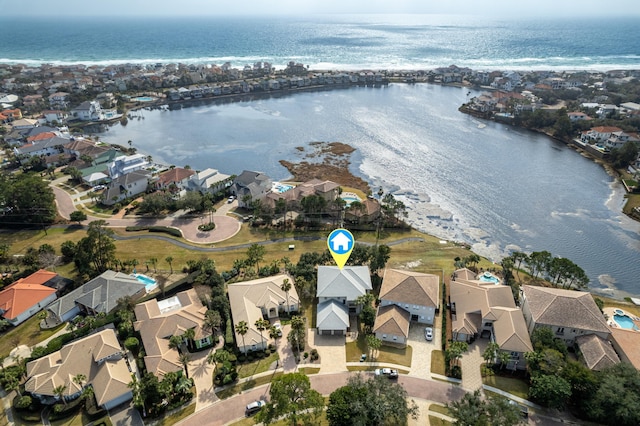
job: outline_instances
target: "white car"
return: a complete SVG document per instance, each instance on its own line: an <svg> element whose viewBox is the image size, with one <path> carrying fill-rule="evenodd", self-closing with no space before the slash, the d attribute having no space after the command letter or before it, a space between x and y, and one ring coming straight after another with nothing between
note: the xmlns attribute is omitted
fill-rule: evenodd
<svg viewBox="0 0 640 426"><path fill-rule="evenodd" d="M386 376L390 379L394 379L398 377L398 371L394 369L388 368L383 368L381 369L377 369L373 372L377 376Z"/></svg>
<svg viewBox="0 0 640 426"><path fill-rule="evenodd" d="M232 203L235 199L235 196L230 196L227 201L228 203Z"/></svg>
<svg viewBox="0 0 640 426"><path fill-rule="evenodd" d="M246 407L245 411L245 415L248 417L253 415L260 411L261 409L265 404L265 402L261 400L256 400L256 401L249 403Z"/></svg>
<svg viewBox="0 0 640 426"><path fill-rule="evenodd" d="M92 188L93 191L97 191L106 189L106 186L104 185L97 185Z"/></svg>
<svg viewBox="0 0 640 426"><path fill-rule="evenodd" d="M278 322L277 322L273 324L273 326L277 331L279 337L283 336L282 335L282 327L280 323Z"/></svg>
<svg viewBox="0 0 640 426"><path fill-rule="evenodd" d="M426 327L425 330L425 337L427 341L431 341L433 338L433 329L430 327Z"/></svg>

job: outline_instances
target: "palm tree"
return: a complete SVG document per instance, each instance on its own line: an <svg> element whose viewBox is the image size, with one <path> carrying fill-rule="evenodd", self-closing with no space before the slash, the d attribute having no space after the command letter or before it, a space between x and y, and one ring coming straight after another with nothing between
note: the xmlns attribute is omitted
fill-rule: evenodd
<svg viewBox="0 0 640 426"><path fill-rule="evenodd" d="M299 316L293 316L291 320L291 332L293 332L297 345L298 353L298 357L300 353L300 345L301 341L304 336L304 330L305 324L303 319Z"/></svg>
<svg viewBox="0 0 640 426"><path fill-rule="evenodd" d="M154 271L154 273L157 273L157 267L158 259L154 257L153 257L149 260L152 265L153 265Z"/></svg>
<svg viewBox="0 0 640 426"><path fill-rule="evenodd" d="M130 262L130 263L133 268L134 273L136 268L136 267L139 263L140 262L136 259L132 259Z"/></svg>
<svg viewBox="0 0 640 426"><path fill-rule="evenodd" d="M224 362L228 361L230 356L229 352L223 349L220 349L210 354L207 358L207 362L210 364L214 364L214 377L217 370L218 364L224 364Z"/></svg>
<svg viewBox="0 0 640 426"><path fill-rule="evenodd" d="M176 383L175 384L175 389L178 393L183 394L187 394L190 390L193 385L192 380L187 377L179 377Z"/></svg>
<svg viewBox="0 0 640 426"><path fill-rule="evenodd" d="M84 387L84 383L85 383L87 379L86 375L80 373L76 375L72 379L75 384L77 384L81 389Z"/></svg>
<svg viewBox="0 0 640 426"><path fill-rule="evenodd" d="M178 349L183 343L183 336L176 335L172 335L169 339L169 348L174 349Z"/></svg>
<svg viewBox="0 0 640 426"><path fill-rule="evenodd" d="M65 406L66 406L66 401L63 397L63 395L67 387L64 385L59 385L53 389L53 392L58 398L62 400Z"/></svg>
<svg viewBox="0 0 640 426"><path fill-rule="evenodd" d="M190 349L192 348L193 341L195 337L195 330L194 328L190 328L186 330L185 331L182 336L183 338L187 339L187 344Z"/></svg>
<svg viewBox="0 0 640 426"><path fill-rule="evenodd" d="M290 314L289 296L289 292L291 289L292 285L288 278L285 278L282 283L281 286L282 291L284 291L286 295L287 309L287 314Z"/></svg>
<svg viewBox="0 0 640 426"><path fill-rule="evenodd" d="M217 332L221 325L222 320L219 312L211 310L207 310L205 314L205 318L203 324L203 328L211 330L211 335L215 337L216 332Z"/></svg>
<svg viewBox="0 0 640 426"><path fill-rule="evenodd" d="M82 391L81 397L85 399L91 399L94 395L95 394L92 386L86 386Z"/></svg>
<svg viewBox="0 0 640 426"><path fill-rule="evenodd" d="M261 336L261 342L264 350L264 346L263 331L266 330L270 323L266 320L265 320L261 318L255 322L255 325Z"/></svg>
<svg viewBox="0 0 640 426"><path fill-rule="evenodd" d="M189 378L188 367L188 365L191 359L191 357L188 353L184 353L180 355L179 360L181 364L182 364L185 371L186 377Z"/></svg>
<svg viewBox="0 0 640 426"><path fill-rule="evenodd" d="M269 337L275 341L277 347L277 338L280 337L279 334L279 332L277 328L273 326L269 327Z"/></svg>
<svg viewBox="0 0 640 426"><path fill-rule="evenodd" d="M169 264L170 268L170 274L174 273L173 272L172 267L172 261L174 260L172 256L167 256L165 259L165 261Z"/></svg>
<svg viewBox="0 0 640 426"><path fill-rule="evenodd" d="M235 326L235 332L242 337L243 343L243 351L246 355L247 349L246 351L246 346L244 338L248 331L248 324L244 321L239 321Z"/></svg>

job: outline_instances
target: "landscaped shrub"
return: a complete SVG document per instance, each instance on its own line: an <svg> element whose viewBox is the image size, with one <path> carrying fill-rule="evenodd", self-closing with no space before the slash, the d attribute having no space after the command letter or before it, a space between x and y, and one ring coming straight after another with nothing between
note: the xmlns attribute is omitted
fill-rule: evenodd
<svg viewBox="0 0 640 426"><path fill-rule="evenodd" d="M130 337L125 340L124 344L125 348L135 353L139 347L139 340L135 337Z"/></svg>
<svg viewBox="0 0 640 426"><path fill-rule="evenodd" d="M275 352L276 350L276 346L272 343L271 342L268 346L268 348L271 352Z"/></svg>
<svg viewBox="0 0 640 426"><path fill-rule="evenodd" d="M304 352L303 357L305 359L307 359L309 357L309 353L308 352Z"/></svg>
<svg viewBox="0 0 640 426"><path fill-rule="evenodd" d="M230 353L228 358L228 362L232 364L232 365L236 365L238 361L238 357L235 354L231 353Z"/></svg>
<svg viewBox="0 0 640 426"><path fill-rule="evenodd" d="M311 350L310 355L312 361L315 361L319 359L319 354L317 350L315 348Z"/></svg>
<svg viewBox="0 0 640 426"><path fill-rule="evenodd" d="M132 232L143 231L165 233L169 234L176 237L181 238L182 234L180 230L175 228L168 227L162 226L129 226L125 228L127 232Z"/></svg>
<svg viewBox="0 0 640 426"><path fill-rule="evenodd" d="M460 379L462 378L462 374L461 367L456 365L451 367L450 376L450 377L458 379Z"/></svg>
<svg viewBox="0 0 640 426"><path fill-rule="evenodd" d="M25 395L21 397L15 402L15 407L19 409L26 409L31 406L32 402L33 402L31 397L27 395Z"/></svg>

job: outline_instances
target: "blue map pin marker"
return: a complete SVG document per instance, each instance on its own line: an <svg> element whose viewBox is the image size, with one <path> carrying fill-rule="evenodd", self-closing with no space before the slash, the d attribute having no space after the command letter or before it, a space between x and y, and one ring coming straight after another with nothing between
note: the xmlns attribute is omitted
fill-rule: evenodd
<svg viewBox="0 0 640 426"><path fill-rule="evenodd" d="M350 256L354 246L355 240L350 231L341 228L333 231L328 235L327 242L328 248L338 267L342 269Z"/></svg>

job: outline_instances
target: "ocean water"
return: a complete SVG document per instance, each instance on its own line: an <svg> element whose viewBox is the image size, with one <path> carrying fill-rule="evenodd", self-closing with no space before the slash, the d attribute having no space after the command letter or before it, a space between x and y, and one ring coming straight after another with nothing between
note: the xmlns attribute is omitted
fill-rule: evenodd
<svg viewBox="0 0 640 426"><path fill-rule="evenodd" d="M409 211L408 219L416 228L445 239L470 243L477 253L497 261L514 250L529 252L547 250L556 256L567 257L583 268L590 278L592 289L611 295L639 294L640 225L621 214L624 191L601 167L563 144L541 135L492 122L481 122L456 110L467 98L467 89L423 84L392 84L381 88L357 87L341 90L313 92L235 103L207 103L172 111L137 111L124 127L118 123L100 136L106 141L125 145L129 139L140 152L152 155L154 159L178 166L188 165L195 169L216 168L226 174L238 174L244 169L264 171L275 180L286 180L290 175L278 160L300 161L303 155L295 148L313 141L340 141L356 147L350 171L369 182L374 193L380 187L405 203Z"/></svg>
<svg viewBox="0 0 640 426"><path fill-rule="evenodd" d="M9 42L0 44L0 63L69 63L104 64L130 62L143 63L171 62L221 64L228 61L238 68L259 61L266 61L280 67L292 60L319 69L427 69L454 64L479 69L601 69L640 68L640 27L634 18L528 19L492 19L456 15L327 15L308 17L270 17L132 18L0 18L0 36Z"/></svg>

